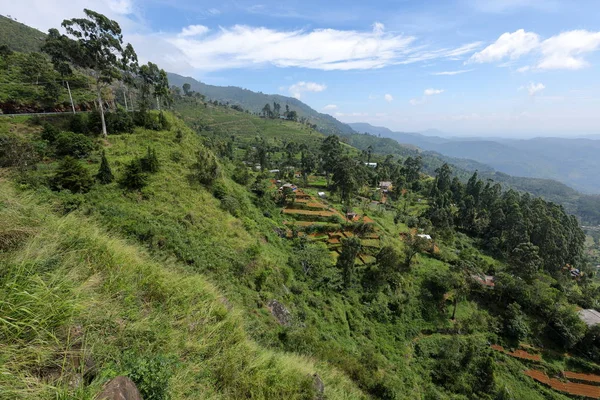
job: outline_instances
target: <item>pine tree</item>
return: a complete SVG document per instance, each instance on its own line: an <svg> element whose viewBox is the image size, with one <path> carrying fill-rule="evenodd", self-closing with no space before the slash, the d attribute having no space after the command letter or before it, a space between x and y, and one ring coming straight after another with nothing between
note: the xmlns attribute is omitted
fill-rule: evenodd
<svg viewBox="0 0 600 400"><path fill-rule="evenodd" d="M143 172L154 173L158 172L160 167L160 163L156 154L155 150L148 147L146 156L143 157L140 161Z"/></svg>
<svg viewBox="0 0 600 400"><path fill-rule="evenodd" d="M108 184L114 181L114 177L107 159L104 150L102 153L101 164L97 174L96 175L96 179L99 183L104 184Z"/></svg>

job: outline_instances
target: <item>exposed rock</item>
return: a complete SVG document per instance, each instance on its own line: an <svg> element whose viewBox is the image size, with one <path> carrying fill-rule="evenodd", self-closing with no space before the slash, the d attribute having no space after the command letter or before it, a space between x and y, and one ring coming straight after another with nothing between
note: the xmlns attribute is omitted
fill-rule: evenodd
<svg viewBox="0 0 600 400"><path fill-rule="evenodd" d="M275 300L270 300L267 305L267 306L271 313L278 321L281 325L288 326L291 324L291 314L284 305Z"/></svg>
<svg viewBox="0 0 600 400"><path fill-rule="evenodd" d="M122 376L118 376L108 382L101 393L96 398L96 400L143 400L141 395L135 384L128 377Z"/></svg>
<svg viewBox="0 0 600 400"><path fill-rule="evenodd" d="M313 379L313 386L315 390L316 394L315 400L322 400L325 398L324 394L325 388L324 384L319 375L315 373L312 377Z"/></svg>

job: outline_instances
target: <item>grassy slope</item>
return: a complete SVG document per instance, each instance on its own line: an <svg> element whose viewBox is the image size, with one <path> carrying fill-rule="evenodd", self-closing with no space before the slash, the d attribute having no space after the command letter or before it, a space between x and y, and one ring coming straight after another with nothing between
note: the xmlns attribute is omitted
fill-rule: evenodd
<svg viewBox="0 0 600 400"><path fill-rule="evenodd" d="M5 398L92 398L105 380L127 369L122 363L122 353L127 352L141 358L150 355L162 355L176 361L169 384L173 398L311 398L311 374L318 372L326 383L328 398L361 398L360 392L343 376L325 365L318 365L306 358L266 350L247 339L240 315L204 277L188 271L172 261L158 262L143 250L105 232L94 219L75 214L57 217L33 195L18 195L7 182L0 182L0 242L8 252L0 254L3 273L0 277L0 340L0 391ZM98 370L97 378L85 389L73 389L67 384L74 372L68 367L70 357L81 354L94 359ZM61 376L51 374L57 370Z"/></svg>
<svg viewBox="0 0 600 400"><path fill-rule="evenodd" d="M32 52L40 50L44 40L45 34L36 29L30 27L19 22L13 20L2 15L0 15L0 45L7 45L12 51L27 52Z"/></svg>
<svg viewBox="0 0 600 400"><path fill-rule="evenodd" d="M161 171L150 178L150 185L139 193L126 193L115 184L98 186L82 198L48 191L42 185L31 196L49 206L40 206L3 186L3 220L25 221L16 228L33 232L34 239L26 245L27 251L13 252L7 259L12 271L23 265L34 267L31 274L14 273L21 287L37 280L43 286L58 290L56 321L22 339L16 332L4 338L20 347L7 347L4 355L9 373L2 384L21 394L27 389L19 384L23 376L11 378L11 374L29 372L32 399L43 391L49 396L56 390L41 383L32 373L45 365L60 364L69 326L80 325L93 331L85 339L102 372L86 393L90 395L105 379L126 367L119 365L120 352L130 348L138 359L150 351L179 359L181 363L171 381L174 399L192 397L202 390L205 398L231 397L293 398L307 382L307 374L318 371L325 381L328 398L361 398L362 393L330 365L335 365L363 384L372 378L381 377L399 390L399 398L423 398L429 386L427 361L414 356L415 341L422 331L451 328L449 320L427 321L421 316L418 290L422 280L447 268L446 264L426 256L419 257L419 266L404 278L397 296L402 302L402 313L391 314L385 297L365 303L355 291L347 295L308 287L287 264L292 254L288 242L278 237L272 229L281 225L278 215L267 219L253 205L248 191L225 178L226 189L242 203L243 212L239 219L222 210L211 193L188 182L187 174L202 140L179 121L172 119L174 125L170 132L154 132L137 129L135 134L111 136L106 151L116 176L133 157L144 154L149 144L156 149L162 165ZM319 135L297 124L249 117L258 131L273 140L313 141ZM230 122L224 135L233 132L248 141L255 136L246 122L234 122L248 117L231 110L201 107L200 118L212 123ZM495 374L503 385L526 398L541 398L536 385L502 364ZM400 249L397 233L407 227L393 224L393 211L371 213L386 234L384 241ZM280 327L266 309L266 302L274 298L282 302L292 311L292 327ZM471 302L461 302L457 319L485 319L486 312ZM65 217L52 217L47 209L58 211L83 200L78 212ZM33 304L34 314L23 321L37 320L47 307L43 303ZM36 173L38 178L51 175L54 164L42 164ZM280 350L299 352L321 361L282 354ZM129 244L109 237L103 230L129 239ZM2 305L20 308L18 297ZM177 129L185 133L181 144L175 140ZM90 159L90 171L97 170L97 158ZM59 306L67 299L73 301L64 312ZM150 254L133 246L135 242L145 245ZM245 330L261 347L246 339ZM231 313L222 304L235 306ZM219 290L206 282L205 275ZM478 336L487 329L481 325ZM222 133L214 128L210 135ZM44 355L35 359L31 353Z"/></svg>

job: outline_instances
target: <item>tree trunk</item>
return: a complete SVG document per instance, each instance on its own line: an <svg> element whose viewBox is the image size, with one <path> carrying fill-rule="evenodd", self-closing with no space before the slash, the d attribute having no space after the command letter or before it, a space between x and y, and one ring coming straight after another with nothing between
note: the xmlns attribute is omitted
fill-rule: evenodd
<svg viewBox="0 0 600 400"><path fill-rule="evenodd" d="M107 135L107 131L105 119L104 114L104 108L102 103L101 92L100 87L98 81L97 84L97 89L98 103L100 111L101 116L102 128L102 134L106 139Z"/></svg>
<svg viewBox="0 0 600 400"><path fill-rule="evenodd" d="M451 319L454 320L455 320L455 318L457 307L457 302L458 304L457 298L457 294L455 293L453 304L453 313Z"/></svg>
<svg viewBox="0 0 600 400"><path fill-rule="evenodd" d="M160 106L159 97L157 96L156 98L157 108L160 112Z"/></svg>

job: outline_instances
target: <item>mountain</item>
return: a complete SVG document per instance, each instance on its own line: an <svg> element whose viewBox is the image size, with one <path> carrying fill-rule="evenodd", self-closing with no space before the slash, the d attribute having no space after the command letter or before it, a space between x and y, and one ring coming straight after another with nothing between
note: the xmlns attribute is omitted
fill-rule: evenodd
<svg viewBox="0 0 600 400"><path fill-rule="evenodd" d="M25 52L34 52L40 50L44 40L45 34L38 30L30 27L5 16L0 15L0 46L6 45L10 49L14 51Z"/></svg>
<svg viewBox="0 0 600 400"><path fill-rule="evenodd" d="M394 132L386 128L370 126L369 124L349 124L355 129L377 135L381 135L395 139L400 142L417 146L422 149L436 152L446 156L474 160L490 166L499 171L511 175L527 177L553 179L564 183L582 192L593 194L600 194L600 141L583 138L536 138L523 140L511 139L453 138L446 138L401 132Z"/></svg>
<svg viewBox="0 0 600 400"><path fill-rule="evenodd" d="M299 100L295 98L279 95L265 94L233 86L226 87L210 85L200 82L190 77L186 77L172 73L168 73L169 82L172 85L181 87L186 83L190 84L191 89L204 95L210 100L215 100L232 105L238 105L247 110L254 113L260 113L265 104L279 103L284 110L287 104L290 109L297 112L299 117L306 117L311 124L316 124L318 130L326 134L345 134L353 132L352 128L329 115L318 112Z"/></svg>

